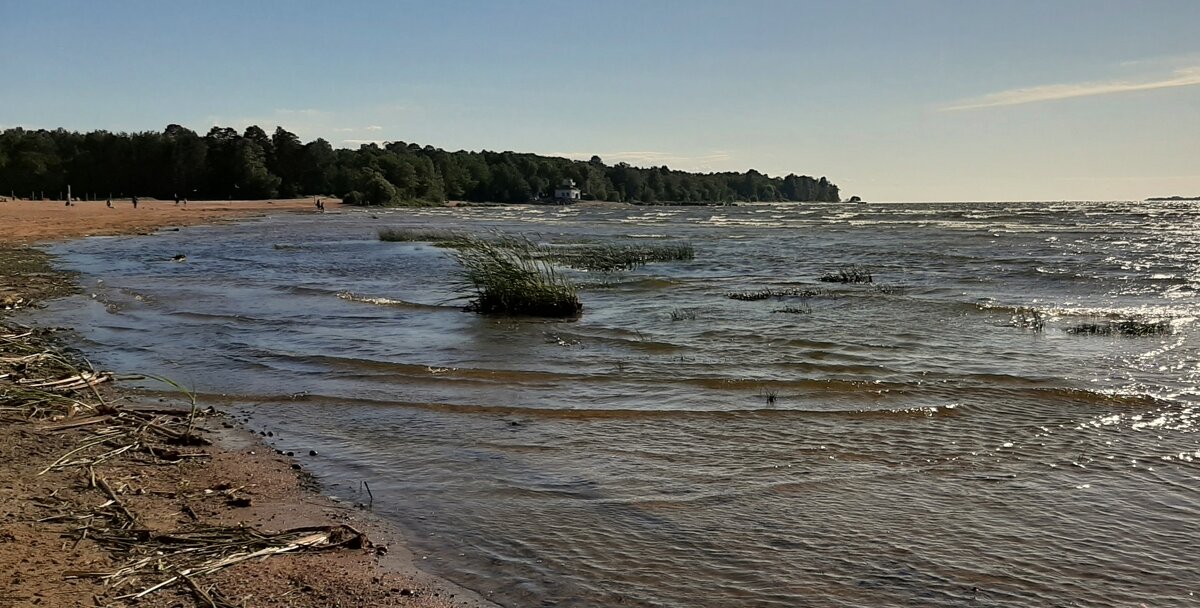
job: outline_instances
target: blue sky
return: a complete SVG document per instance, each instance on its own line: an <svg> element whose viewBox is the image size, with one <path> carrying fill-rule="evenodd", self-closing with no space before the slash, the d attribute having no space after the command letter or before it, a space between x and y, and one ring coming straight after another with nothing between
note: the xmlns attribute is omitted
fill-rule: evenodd
<svg viewBox="0 0 1200 608"><path fill-rule="evenodd" d="M872 200L982 200L1137 199L1160 194L1200 195L1200 1L1080 1L708 1L498 2L440 0L436 2L73 2L0 0L0 126L154 131L176 122L203 133L211 126L281 125L307 140L322 136L336 146L355 147L359 142L400 140L454 149L516 150L694 170L758 169L767 173L825 175L851 193Z"/></svg>

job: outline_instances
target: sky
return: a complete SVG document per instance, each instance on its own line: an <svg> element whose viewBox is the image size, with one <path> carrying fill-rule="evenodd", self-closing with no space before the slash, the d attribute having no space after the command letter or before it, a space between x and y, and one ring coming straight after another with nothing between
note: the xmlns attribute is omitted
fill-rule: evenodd
<svg viewBox="0 0 1200 608"><path fill-rule="evenodd" d="M320 137L339 147L398 140L454 150L508 150L701 171L756 169L768 174L826 176L849 195L875 201L1124 200L1163 195L1200 195L1200 0L1019 0L742 0L466 1L288 2L207 0L203 2L0 0L0 127L156 132L175 122L204 134L212 126L287 128L306 141Z"/></svg>

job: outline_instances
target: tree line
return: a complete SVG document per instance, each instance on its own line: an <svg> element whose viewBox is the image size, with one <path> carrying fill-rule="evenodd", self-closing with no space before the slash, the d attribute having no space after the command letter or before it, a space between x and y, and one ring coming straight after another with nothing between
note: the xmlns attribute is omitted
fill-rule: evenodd
<svg viewBox="0 0 1200 608"><path fill-rule="evenodd" d="M643 168L621 163L608 165L595 155L588 162L526 153L455 151L403 142L365 144L356 149L335 149L323 138L306 143L280 126L270 135L256 125L242 131L214 126L204 136L174 123L161 132L113 133L105 131L29 130L13 127L0 132L0 194L36 198L62 198L69 186L76 197L139 196L202 199L267 199L315 195L336 196L352 204L374 205L436 203L452 200L513 203L550 198L556 186L570 179L580 188L585 199L649 204L668 203L713 203L737 201L839 201L838 187L826 179L803 176L770 177L757 171L700 173L673 170L665 166Z"/></svg>

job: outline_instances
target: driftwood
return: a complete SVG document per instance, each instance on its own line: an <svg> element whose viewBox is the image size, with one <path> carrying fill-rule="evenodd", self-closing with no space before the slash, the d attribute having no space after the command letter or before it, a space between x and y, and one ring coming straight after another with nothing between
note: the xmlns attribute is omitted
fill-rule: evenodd
<svg viewBox="0 0 1200 608"><path fill-rule="evenodd" d="M236 604L225 599L216 588L202 586L197 579L243 562L288 553L370 546L365 535L346 525L300 528L270 533L249 528L204 526L199 520L190 529L164 533L148 530L121 497L126 488L113 484L102 474L101 465L118 458L138 457L162 466L211 456L203 451L182 451L187 446L210 445L195 429L196 419L216 412L197 408L195 393L166 378L143 376L173 386L185 395L191 408L125 408L107 400L97 387L115 380L115 374L95 370L87 360L58 350L42 331L0 323L0 411L19 415L38 434L80 437L75 445L39 471L38 475L80 469L87 487L104 495L103 504L68 507L52 495L43 503L34 504L51 512L37 522L65 524L76 546L89 539L109 551L120 566L110 571L70 571L64 577L99 579L115 594L134 589L115 599L136 600L162 589L180 586L192 594L198 605L214 608L232 608ZM229 484L223 493L229 501L249 501L235 495L242 488Z"/></svg>
<svg viewBox="0 0 1200 608"><path fill-rule="evenodd" d="M136 592L123 595L116 599L136 599L172 585L185 584L202 600L211 605L214 600L208 592L196 593L200 589L194 579L246 561L292 552L317 551L339 548L364 548L370 545L366 535L347 525L296 528L276 533L268 533L244 527L209 527L196 530L155 534L136 528L121 529L92 534L92 539L116 554L129 556L129 560L114 571L70 571L63 573L66 578L98 578L111 588L119 588L147 578L152 579L162 575L168 575Z"/></svg>

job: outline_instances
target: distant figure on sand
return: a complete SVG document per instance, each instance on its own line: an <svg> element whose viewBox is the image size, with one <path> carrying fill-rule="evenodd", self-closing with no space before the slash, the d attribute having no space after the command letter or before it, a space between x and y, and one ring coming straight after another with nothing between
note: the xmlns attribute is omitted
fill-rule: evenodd
<svg viewBox="0 0 1200 608"><path fill-rule="evenodd" d="M111 209L112 207L112 201L111 196L109 196L106 201L106 206Z"/></svg>
<svg viewBox="0 0 1200 608"><path fill-rule="evenodd" d="M138 205L138 200L136 196L132 196L131 201L132 199L132 205L134 209L136 209Z"/></svg>
<svg viewBox="0 0 1200 608"><path fill-rule="evenodd" d="M175 205L177 206L180 204L180 200L181 200L178 194L176 193L174 196Z"/></svg>

